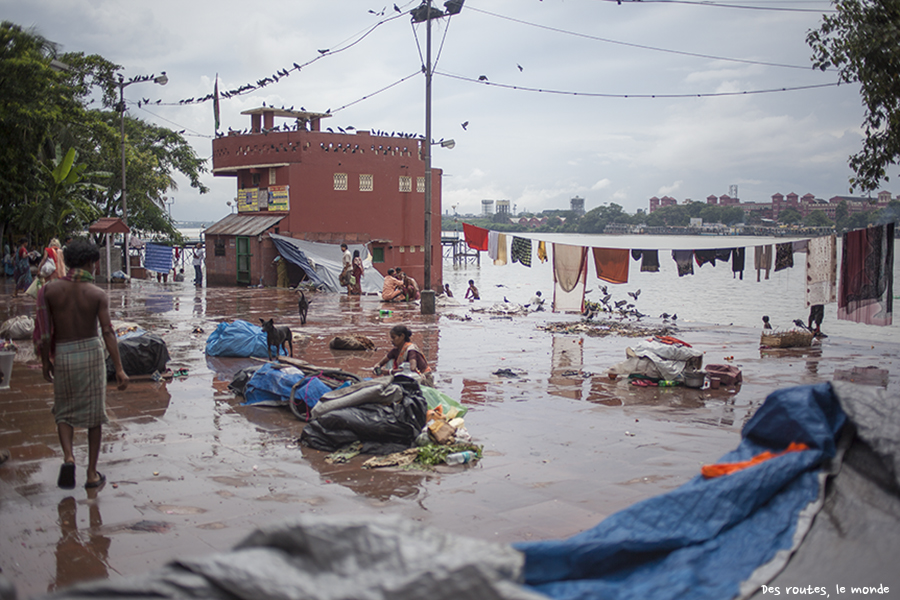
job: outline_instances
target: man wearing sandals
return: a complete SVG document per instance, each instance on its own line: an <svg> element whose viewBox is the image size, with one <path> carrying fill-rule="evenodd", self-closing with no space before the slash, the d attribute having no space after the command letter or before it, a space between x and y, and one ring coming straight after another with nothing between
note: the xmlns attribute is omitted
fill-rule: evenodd
<svg viewBox="0 0 900 600"><path fill-rule="evenodd" d="M59 488L70 489L75 487L75 460L73 452L74 426L88 428L89 455L85 483L85 488L97 488L105 482L105 476L98 472L97 468L103 424L108 421L105 408L106 388L106 371L103 344L108 351L114 366L119 390L125 390L129 380L122 367L116 336L111 324L108 299L104 291L93 284L93 273L100 258L99 249L87 240L74 240L65 248L64 259L69 271L65 277L50 282L39 290L36 324L42 361L44 378L54 384L54 402L53 411L64 456L58 479ZM102 341L98 335L98 322Z"/></svg>

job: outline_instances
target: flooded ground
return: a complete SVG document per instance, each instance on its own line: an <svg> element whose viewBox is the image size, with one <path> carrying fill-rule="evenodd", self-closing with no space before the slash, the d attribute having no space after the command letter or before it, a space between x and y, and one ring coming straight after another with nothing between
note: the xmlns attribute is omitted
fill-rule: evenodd
<svg viewBox="0 0 900 600"><path fill-rule="evenodd" d="M674 334L705 353L704 364L729 363L743 369L743 386L713 390L635 387L606 377L607 368L623 360L633 338L590 335L575 316L544 313L507 317L470 311L472 305L439 306L437 315L423 317L416 306L382 305L377 299L313 294L308 324L300 326L295 293L276 289L202 288L142 281L109 289L114 320L135 323L162 336L168 344L171 370L187 369L187 376L168 381L134 380L126 392L108 388L108 411L111 421L105 429L99 469L109 480L99 491L82 489L87 447L84 431L76 433L79 487L68 492L55 487L61 455L50 410L53 394L27 341L20 342L9 390L0 390L0 446L10 449L13 458L0 467L0 568L25 598L91 578L117 578L156 569L174 558L227 550L258 526L297 514L398 514L463 535L504 542L565 537L592 526L614 511L682 484L738 443L740 428L769 392L782 387L851 377L887 387L893 397L900 396L894 366L900 346L831 337L820 346L799 350L760 350L757 330L716 326L679 327ZM243 406L227 387L235 372L259 361L205 357L205 341L220 321L242 319L258 324L260 318L273 318L305 336L294 348L294 357L364 375L389 350L388 329L404 322L436 369L436 387L470 407L465 426L484 450L484 459L472 467L441 467L432 472L362 469L363 456L340 466L324 462L326 454L297 445L303 425L288 409ZM375 352L331 351L330 338L343 333L363 334L377 343ZM13 299L1 285L0 318L33 313L32 298ZM564 321L573 324L562 333L549 332L544 326ZM494 375L503 368L517 376Z"/></svg>

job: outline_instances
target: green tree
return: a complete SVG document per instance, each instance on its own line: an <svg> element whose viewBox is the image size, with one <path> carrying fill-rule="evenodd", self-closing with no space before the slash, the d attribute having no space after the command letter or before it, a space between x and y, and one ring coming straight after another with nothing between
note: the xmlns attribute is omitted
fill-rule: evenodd
<svg viewBox="0 0 900 600"><path fill-rule="evenodd" d="M799 211L793 208L787 208L780 213L777 218L778 222L788 224L797 224L802 222L802 216Z"/></svg>
<svg viewBox="0 0 900 600"><path fill-rule="evenodd" d="M833 225L832 221L830 220L822 210L813 210L803 221L804 225L811 227L827 227Z"/></svg>
<svg viewBox="0 0 900 600"><path fill-rule="evenodd" d="M121 113L111 110L116 104L118 87L114 77L119 67L99 56L80 53L57 54L56 46L33 31L26 31L13 23L3 22L0 26L0 130L0 184L6 192L0 199L0 227L11 222L22 228L33 218L39 223L46 223L54 212L45 210L43 215L33 215L34 207L44 207L53 202L54 186L47 177L65 157L56 155L55 147L73 148L78 153L80 174L105 172L114 174L105 188L83 184L56 198L64 203L73 200L71 193L77 189L77 199L94 205L92 210L74 211L66 214L121 216L121 136L119 132ZM209 190L199 180L206 166L181 135L171 130L146 123L125 114L129 225L139 232L158 233L177 240L179 235L164 208L167 191L175 189L174 173L181 172L201 194ZM88 109L99 92L102 108ZM69 231L55 231L54 235L63 235Z"/></svg>
<svg viewBox="0 0 900 600"><path fill-rule="evenodd" d="M866 108L863 125L866 135L861 151L849 158L849 165L856 175L850 178L851 190L871 191L880 187L882 180L888 180L887 167L897 164L900 153L900 79L897 74L900 63L900 3L896 0L836 0L834 4L837 12L831 15L824 15L819 28L808 33L807 42L813 51L812 60L815 67L824 70L836 66L841 82L859 82L863 103Z"/></svg>

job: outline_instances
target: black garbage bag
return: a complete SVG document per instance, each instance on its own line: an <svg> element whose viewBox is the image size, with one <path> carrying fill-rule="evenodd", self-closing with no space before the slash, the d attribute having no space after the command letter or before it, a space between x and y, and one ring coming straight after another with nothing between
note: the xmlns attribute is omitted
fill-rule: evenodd
<svg viewBox="0 0 900 600"><path fill-rule="evenodd" d="M165 341L158 335L151 333L144 333L140 335L125 338L118 341L118 347L123 369L128 376L151 375L157 371L161 373L166 370L166 365L170 358ZM108 380L115 380L115 371L111 358L107 357L106 366Z"/></svg>
<svg viewBox="0 0 900 600"><path fill-rule="evenodd" d="M381 455L411 447L426 424L427 403L417 382L402 382L403 398L394 404L386 405L372 403L333 410L309 422L301 432L300 443L319 450L333 452L356 441L363 442L365 453ZM397 377L394 383L399 383L402 378Z"/></svg>
<svg viewBox="0 0 900 600"><path fill-rule="evenodd" d="M228 387L233 393L243 396L245 395L246 385L252 377L261 366L262 365L244 368L237 372Z"/></svg>

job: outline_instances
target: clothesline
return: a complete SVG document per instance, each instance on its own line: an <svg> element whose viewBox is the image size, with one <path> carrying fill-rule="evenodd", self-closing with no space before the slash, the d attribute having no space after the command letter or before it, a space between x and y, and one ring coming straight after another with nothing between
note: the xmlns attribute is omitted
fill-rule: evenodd
<svg viewBox="0 0 900 600"><path fill-rule="evenodd" d="M839 301L838 319L888 326L892 321L893 223L844 233L840 296L836 294L837 282L836 235L832 235L786 242L722 248L672 249L671 254L680 277L694 274L694 262L699 266L731 261L733 276L742 279L746 264L746 248L752 246L754 266L759 283L763 272L768 280L772 269L777 272L794 266L794 253L806 253L806 306L820 305ZM630 258L641 261L641 272L660 272L659 248L636 248L632 249L592 247L581 246L551 242L553 251L554 311L583 311L589 259L589 253L593 256L596 275L601 280L615 284L626 284L628 280ZM533 242L537 242L537 257L542 263L548 260L546 241L517 235L510 235L464 223L463 227L466 244L473 249L487 252L496 265L506 265L508 257L526 267L531 267ZM507 237L512 237L510 252L507 252Z"/></svg>

